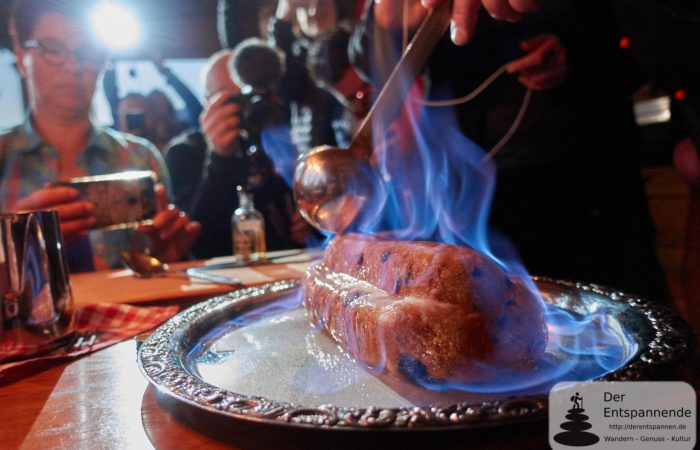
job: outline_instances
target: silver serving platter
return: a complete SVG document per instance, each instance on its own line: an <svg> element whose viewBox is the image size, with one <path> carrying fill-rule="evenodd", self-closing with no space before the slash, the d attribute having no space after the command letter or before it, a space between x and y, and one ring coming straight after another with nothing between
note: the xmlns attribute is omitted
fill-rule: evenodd
<svg viewBox="0 0 700 450"><path fill-rule="evenodd" d="M369 371L355 362L322 333L309 325L298 302L299 281L282 281L258 287L239 290L198 304L180 313L157 329L139 347L138 364L143 374L159 390L183 402L236 419L273 424L341 430L422 430L488 427L540 419L546 416L548 390L557 380L512 391L495 389L474 393L434 392ZM599 286L534 277L545 303L568 313L583 316L602 311L609 326L620 338L618 351L608 370L589 377L579 372L578 379L621 381L660 379L669 377L693 347L693 336L688 325L673 312L643 299ZM571 381L577 373L575 369L562 377Z"/></svg>

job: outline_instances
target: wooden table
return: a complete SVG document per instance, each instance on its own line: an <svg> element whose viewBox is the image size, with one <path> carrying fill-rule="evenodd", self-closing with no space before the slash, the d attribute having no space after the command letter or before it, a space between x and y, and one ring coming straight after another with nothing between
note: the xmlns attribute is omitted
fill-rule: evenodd
<svg viewBox="0 0 700 450"><path fill-rule="evenodd" d="M240 449L305 448L343 449L348 448L467 448L534 449L547 448L547 423L543 421L498 429L439 432L360 432L311 430L249 423L206 412L160 394L148 384L136 366L136 341L130 340L71 362L59 364L0 388L0 448L15 449L150 449L236 448ZM99 281L114 273L106 272L75 278L76 293L90 293L78 302L89 301L98 291ZM681 376L698 389L698 357ZM194 298L180 297L177 302L188 303Z"/></svg>
<svg viewBox="0 0 700 450"><path fill-rule="evenodd" d="M134 278L132 270L124 269L78 274L71 275L71 284L75 303L79 305L99 302L136 304L147 303L151 305L161 303L190 303L194 300L210 297L228 292L240 286L221 284L214 284L204 281L190 280L185 274L176 272L200 264L204 261L195 262L172 264L172 272L151 278ZM273 264L242 268L236 268L222 271L228 275L245 278L246 286L258 285L281 279L296 279L301 277L309 262L294 264Z"/></svg>
<svg viewBox="0 0 700 450"><path fill-rule="evenodd" d="M239 448L243 449L302 448L412 448L546 448L546 423L540 422L519 427L509 427L509 433L478 432L420 433L385 433L318 431L240 422L199 410L163 396L150 387L137 368L135 358L136 346L134 341L124 342L71 363L58 366L0 389L0 447L5 448L39 449L50 448L77 449L142 449Z"/></svg>

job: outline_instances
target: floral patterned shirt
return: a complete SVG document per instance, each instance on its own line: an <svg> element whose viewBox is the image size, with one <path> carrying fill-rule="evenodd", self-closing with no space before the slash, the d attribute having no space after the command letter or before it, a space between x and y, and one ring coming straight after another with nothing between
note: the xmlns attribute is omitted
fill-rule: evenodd
<svg viewBox="0 0 700 450"><path fill-rule="evenodd" d="M0 210L5 212L14 211L19 200L44 187L48 184L58 181L58 151L51 144L44 142L34 129L29 116L22 124L7 130L0 130ZM107 128L94 126L87 147L80 153L77 163L79 171L87 176L108 174L131 170L154 170L158 179L169 190L169 176L162 157L156 148L146 140ZM72 271L79 271L120 266L120 255L122 250L130 248L135 235L135 229L104 231L94 230L90 232L89 238L68 247L68 258Z"/></svg>

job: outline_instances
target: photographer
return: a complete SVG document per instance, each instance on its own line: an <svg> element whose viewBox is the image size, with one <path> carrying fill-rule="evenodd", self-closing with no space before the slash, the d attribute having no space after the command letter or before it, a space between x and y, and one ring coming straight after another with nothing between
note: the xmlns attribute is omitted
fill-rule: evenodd
<svg viewBox="0 0 700 450"><path fill-rule="evenodd" d="M175 139L166 153L166 161L172 177L175 203L203 224L203 234L192 250L198 259L231 254L231 239L230 218L238 204L236 185L248 186L253 189L255 207L264 215L268 250L298 247L306 242L309 227L294 209L294 204L290 190L282 179L273 169L272 164L260 147L260 130L269 123L257 117L249 108L264 105L263 110L268 110L274 98L248 88L244 94L232 78L232 50L222 50L212 56L204 72L203 81L207 104L200 119L201 131L190 132ZM273 113L265 120L282 120ZM265 100L253 101L255 95L261 95Z"/></svg>
<svg viewBox="0 0 700 450"><path fill-rule="evenodd" d="M161 55L157 52L152 52L151 61L156 69L163 77L166 83L175 91L185 104L186 123L176 124L175 112L172 108L172 104L162 91L155 90L148 94L149 99L166 107L160 109L160 120L165 122L170 127L184 126L189 127L196 127L199 116L203 109L201 104L194 93L190 89L174 72L164 65ZM115 129L132 132L120 121L119 108L123 98L119 97L118 91L116 69L114 64L108 64L104 71L102 82L105 95L111 111ZM159 110L157 104L153 112L158 117ZM168 135L166 141L178 132ZM136 76L135 70L131 77Z"/></svg>
<svg viewBox="0 0 700 450"><path fill-rule="evenodd" d="M161 183L168 184L168 173L157 150L147 141L94 125L91 121L90 112L97 79L104 65L107 52L93 43L82 13L87 4L64 0L17 0L14 5L11 20L13 42L19 70L28 91L30 111L25 122L9 130L0 131L0 206L4 211L57 209L71 271L83 271L120 265L120 252L130 248L134 234L133 230L96 231L91 229L96 222L93 203L78 198L78 191L70 187L46 187L52 183L67 180L74 177L117 173L128 170L153 170ZM152 254L169 262L181 259L188 251L200 231L199 226L173 206L168 206L165 190L161 187L157 190L158 210L152 225L140 229L150 237Z"/></svg>
<svg viewBox="0 0 700 450"><path fill-rule="evenodd" d="M349 23L353 18L355 3L347 0L321 0L314 2L303 0L279 0L275 16L270 19L268 40L283 51L286 57L287 69L278 86L278 92L290 112L291 138L301 155L317 145L347 146L351 138L351 129L334 126L343 123L343 109L336 98L328 92L316 85L307 68L307 55L310 48L318 38L341 23Z"/></svg>
<svg viewBox="0 0 700 450"><path fill-rule="evenodd" d="M353 135L362 120L370 110L372 98L371 85L362 79L349 60L348 49L352 28L345 24L340 24L319 37L309 49L307 57L307 66L310 76L316 85L332 94L338 102L336 108L341 111L332 113L334 118L332 125L336 133L336 142L343 142L342 134L348 132Z"/></svg>
<svg viewBox="0 0 700 450"><path fill-rule="evenodd" d="M282 77L285 71L285 57L283 53L262 39L254 38L248 38L234 48L229 64L229 71L235 85L240 87L240 93L230 97L230 101L237 103L239 107L242 143L248 151L253 145L259 148L262 144L261 139L264 128L280 126L287 123L288 119L285 109L273 90Z"/></svg>

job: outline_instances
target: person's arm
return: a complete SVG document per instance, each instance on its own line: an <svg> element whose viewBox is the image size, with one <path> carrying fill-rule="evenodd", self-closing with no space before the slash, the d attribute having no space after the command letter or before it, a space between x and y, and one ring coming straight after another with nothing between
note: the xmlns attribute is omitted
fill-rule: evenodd
<svg viewBox="0 0 700 450"><path fill-rule="evenodd" d="M51 209L57 211L59 218L61 232L66 243L74 243L86 236L89 230L97 221L94 215L95 207L91 202L79 199L79 191L71 187L62 186L40 189L17 201L14 209L20 211L46 210Z"/></svg>
<svg viewBox="0 0 700 450"><path fill-rule="evenodd" d="M246 185L247 167L243 165L241 149L238 139L240 134L239 105L228 100L234 92L222 91L211 99L200 118L200 122L204 140L203 150L198 150L203 156L203 163L189 169L202 176L196 184L196 189L188 194L189 212L192 218L200 222L204 231L193 249L193 254L198 258L207 258L231 253L230 217L237 202L235 187L240 184ZM183 167L184 172L189 168Z"/></svg>
<svg viewBox="0 0 700 450"><path fill-rule="evenodd" d="M202 105L199 100L185 83L182 82L173 72L168 69L164 73L166 80L174 89L182 99L185 104L185 106L188 116L188 124L192 127L198 127L198 119L203 110Z"/></svg>
<svg viewBox="0 0 700 450"><path fill-rule="evenodd" d="M151 254L165 262L173 262L185 259L196 241L202 229L201 224L191 220L186 213L169 202L167 194L163 185L159 184L156 188L157 212L150 225L142 225L137 229L149 237L149 247Z"/></svg>
<svg viewBox="0 0 700 450"><path fill-rule="evenodd" d="M286 70L277 86L277 93L285 102L294 101L301 99L309 84L313 83L310 78L307 70L305 61L306 53L299 54L295 49L295 44L297 40L296 36L294 35L292 22L287 16L279 12L280 8L278 8L278 14L270 19L269 28L268 41L273 45L280 49L285 55Z"/></svg>
<svg viewBox="0 0 700 450"><path fill-rule="evenodd" d="M566 80L568 70L566 50L557 34L543 33L532 39L525 40L520 43L520 47L526 54L507 64L506 71L510 74L517 76L518 81L528 88L537 91L547 91L563 85Z"/></svg>
<svg viewBox="0 0 700 450"><path fill-rule="evenodd" d="M198 125L199 117L203 110L202 105L196 96L187 85L178 78L169 68L165 67L159 58L154 58L153 62L161 74L165 77L166 81L176 92L184 102L188 118L187 123L189 127L196 128Z"/></svg>
<svg viewBox="0 0 700 450"><path fill-rule="evenodd" d="M205 160L202 172L202 179L193 198L190 206L193 216L205 221L205 228L208 221L223 220L223 214L230 217L231 205L235 204L235 189L237 185L246 183L247 169L243 167L241 146L239 141L240 131L239 105L234 102L228 101L232 92L223 91L216 95L207 106L200 119L201 126L207 149L204 153ZM229 223L227 217L224 222Z"/></svg>
<svg viewBox="0 0 700 450"><path fill-rule="evenodd" d="M690 138L686 138L675 145L673 155L674 165L677 171L689 185L695 196L700 197L700 155L699 148L694 145L694 140Z"/></svg>
<svg viewBox="0 0 700 450"><path fill-rule="evenodd" d="M542 0L453 0L451 11L451 22L450 33L452 41L457 45L464 45L473 37L476 27L478 11L483 6L493 18L513 22L521 19L523 14L535 12L541 7ZM381 26L387 28L396 28L402 25L403 19L403 14L396 14L404 4L404 0L384 0L376 3L376 11L377 23ZM449 0L416 0L408 5L409 9L407 16L409 26L415 27L425 15L427 9L432 9Z"/></svg>
<svg viewBox="0 0 700 450"><path fill-rule="evenodd" d="M201 223L203 232L192 251L196 258L207 258L224 255L230 255L232 250L231 225L231 216L238 203L236 189L236 185L245 185L247 180L247 168L244 164L243 159L236 156L221 156L209 148L201 181L198 186L190 207L191 217Z"/></svg>
<svg viewBox="0 0 700 450"><path fill-rule="evenodd" d="M113 128L119 131L119 102L118 89L116 81L116 71L114 66L111 63L105 70L103 76L103 89L109 106L113 121Z"/></svg>
<svg viewBox="0 0 700 450"><path fill-rule="evenodd" d="M187 213L191 214L193 201L202 179L207 150L206 142L200 133L192 133L185 138L176 140L165 152L165 160L173 183L172 196L173 203Z"/></svg>

